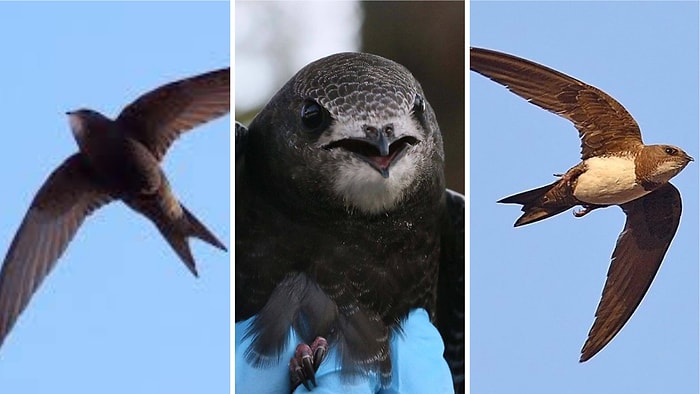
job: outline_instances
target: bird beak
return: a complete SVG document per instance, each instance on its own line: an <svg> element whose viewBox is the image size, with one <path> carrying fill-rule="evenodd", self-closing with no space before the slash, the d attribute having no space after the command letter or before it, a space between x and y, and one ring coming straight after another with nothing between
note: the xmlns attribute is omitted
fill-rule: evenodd
<svg viewBox="0 0 700 394"><path fill-rule="evenodd" d="M376 140L372 142L368 140L368 142L373 143L375 147L379 150L380 156L388 156L390 151L390 143L394 141L389 140L385 131L381 129L377 134Z"/></svg>
<svg viewBox="0 0 700 394"><path fill-rule="evenodd" d="M408 146L417 144L419 140L410 136L405 136L401 138L397 138L393 135L387 132L390 129L386 127L379 129L371 127L365 127L365 133L366 137L353 137L335 141L325 146L326 149L341 148L354 154L380 173L383 178L388 178L391 165L400 159L404 154Z"/></svg>

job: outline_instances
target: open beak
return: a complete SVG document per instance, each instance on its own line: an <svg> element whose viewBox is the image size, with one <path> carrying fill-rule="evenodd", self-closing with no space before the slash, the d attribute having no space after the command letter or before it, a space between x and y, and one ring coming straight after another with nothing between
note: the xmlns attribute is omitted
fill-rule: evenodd
<svg viewBox="0 0 700 394"><path fill-rule="evenodd" d="M408 147L416 144L420 141L414 137L406 136L401 138L397 138L388 135L384 129L378 130L372 128L367 137L357 138L348 138L332 142L324 147L327 149L333 149L338 148L346 150L354 154L380 173L384 178L388 178L391 166L401 158Z"/></svg>

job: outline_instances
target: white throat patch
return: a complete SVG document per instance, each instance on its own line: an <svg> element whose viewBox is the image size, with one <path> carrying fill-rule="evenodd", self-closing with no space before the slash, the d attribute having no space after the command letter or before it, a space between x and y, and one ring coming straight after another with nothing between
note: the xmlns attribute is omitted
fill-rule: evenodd
<svg viewBox="0 0 700 394"><path fill-rule="evenodd" d="M655 170L651 175L651 180L662 183L667 182L674 176L680 172L683 168L680 161L676 161L668 160L662 162L658 164L658 166Z"/></svg>
<svg viewBox="0 0 700 394"><path fill-rule="evenodd" d="M343 160L336 169L332 182L333 191L341 198L349 209L356 208L367 213L374 214L388 211L401 201L405 193L416 177L418 165L414 152L410 152L416 147L409 147L403 157L393 164L389 170L389 175L386 179L376 170L363 160L353 156L348 160Z"/></svg>
<svg viewBox="0 0 700 394"><path fill-rule="evenodd" d="M390 118L370 116L365 119L350 119L333 126L329 132L321 136L316 144L319 150L330 143L347 138L359 138L364 137L363 126L367 124L393 124L396 139L408 136L414 137L421 142L415 145L406 146L403 155L394 162L389 169L389 175L386 179L375 169L351 152L339 150L333 152L335 156L331 184L334 192L344 203L349 210L358 209L366 213L375 214L390 210L402 200L407 190L416 179L430 149L430 141L421 141L424 137L417 131L420 126L416 122L409 114Z"/></svg>

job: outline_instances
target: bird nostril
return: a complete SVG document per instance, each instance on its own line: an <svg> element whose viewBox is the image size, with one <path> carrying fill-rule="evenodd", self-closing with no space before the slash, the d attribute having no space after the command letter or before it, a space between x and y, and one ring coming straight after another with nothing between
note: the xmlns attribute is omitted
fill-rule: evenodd
<svg viewBox="0 0 700 394"><path fill-rule="evenodd" d="M394 130L393 125L386 125L383 130L387 137L389 137L393 136L394 132Z"/></svg>
<svg viewBox="0 0 700 394"><path fill-rule="evenodd" d="M364 127L363 125L363 130L366 134L376 136L378 133L378 129L372 126L365 125Z"/></svg>

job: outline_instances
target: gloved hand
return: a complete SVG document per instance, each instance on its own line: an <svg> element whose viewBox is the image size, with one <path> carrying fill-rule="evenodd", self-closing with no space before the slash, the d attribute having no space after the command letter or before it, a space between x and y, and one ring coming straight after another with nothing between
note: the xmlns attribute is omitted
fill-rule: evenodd
<svg viewBox="0 0 700 394"><path fill-rule="evenodd" d="M438 331L430 322L427 312L423 309L415 309L410 312L408 317L402 326L404 334L394 335L391 342L392 378L390 387L382 388L377 373L342 381L337 354L333 346L316 373L317 386L310 392L314 394L341 393L360 394L437 393L454 393L452 379L446 362L443 357L444 346ZM240 393L265 393L288 394L290 389L288 362L293 355L296 345L301 341L293 332L279 363L266 368L255 368L246 361L244 353L251 343L250 339L242 339L253 318L236 324L235 329L236 340L235 359L235 392ZM300 386L293 392L297 394L310 393L304 386Z"/></svg>

